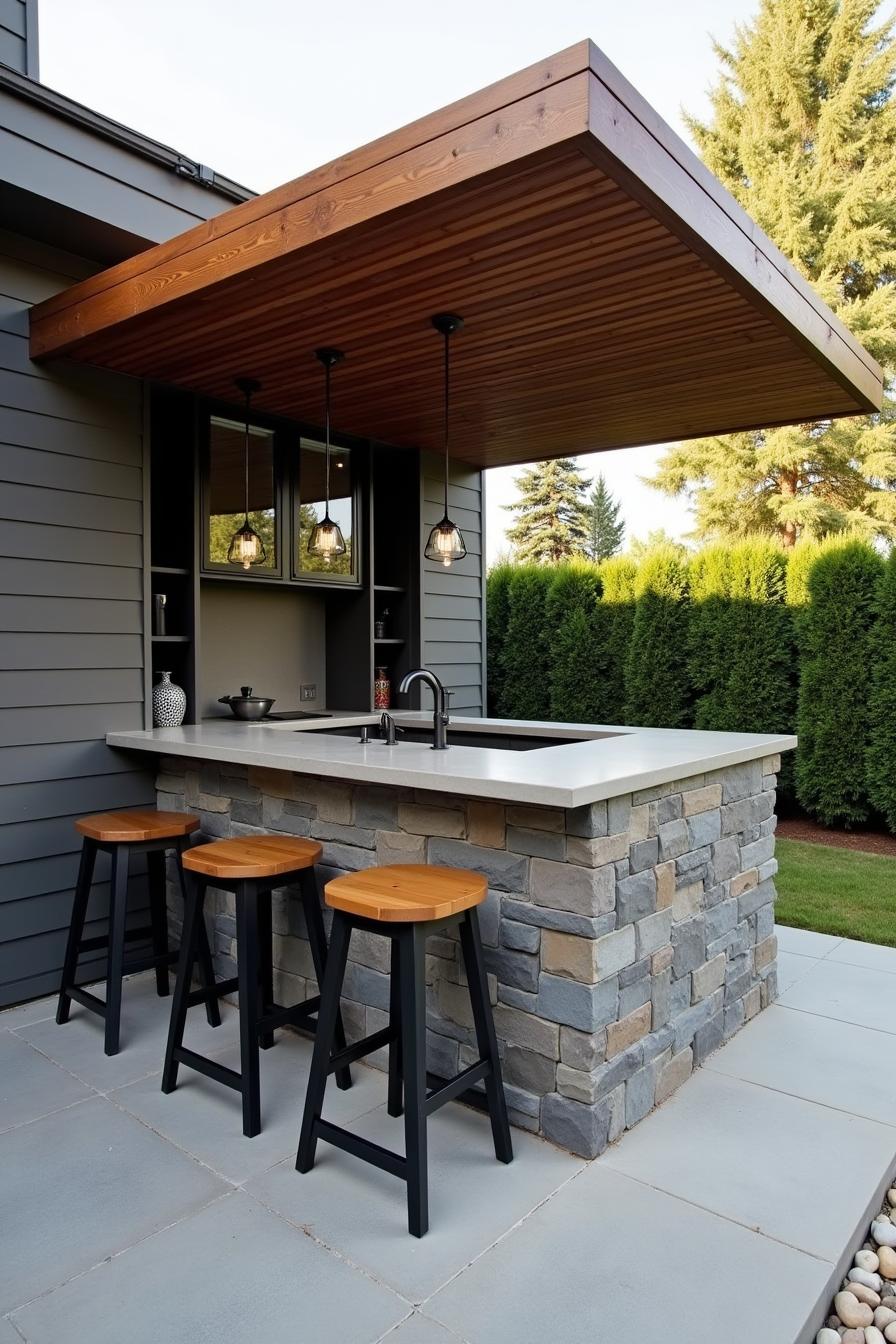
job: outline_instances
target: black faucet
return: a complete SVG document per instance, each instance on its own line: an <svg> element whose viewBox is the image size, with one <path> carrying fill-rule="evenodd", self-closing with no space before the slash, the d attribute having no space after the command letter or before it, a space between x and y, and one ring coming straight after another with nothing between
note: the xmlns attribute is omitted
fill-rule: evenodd
<svg viewBox="0 0 896 1344"><path fill-rule="evenodd" d="M381 716L380 723L380 734L381 740L385 745L393 746L397 744L397 734L404 731L397 726L393 717L388 711L384 711Z"/></svg>
<svg viewBox="0 0 896 1344"><path fill-rule="evenodd" d="M449 723L448 702L448 693L438 677L430 669L420 668L408 672L404 677L399 687L399 693L405 694L416 681L424 681L432 691L434 699L433 728L433 739L432 750L448 749L447 728Z"/></svg>

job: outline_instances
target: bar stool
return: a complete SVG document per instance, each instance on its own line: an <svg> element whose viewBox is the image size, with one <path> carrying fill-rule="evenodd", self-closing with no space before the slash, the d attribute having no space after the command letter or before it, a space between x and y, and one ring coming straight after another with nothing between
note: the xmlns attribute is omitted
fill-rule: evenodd
<svg viewBox="0 0 896 1344"><path fill-rule="evenodd" d="M68 1022L72 1000L105 1019L105 1055L117 1055L119 1047L122 979L127 974L155 967L158 996L169 994L168 967L177 960L177 950L169 950L166 902L165 852L173 849L179 858L189 846L189 835L200 827L200 819L192 814L145 808L96 814L80 818L74 825L83 838L82 850L62 974L56 1017L58 1025ZM109 934L84 939L83 934L96 857L101 850L111 855ZM150 925L128 930L126 926L129 855L142 852L147 854L150 903ZM75 983L80 955L103 948L108 949L105 1002ZM204 925L195 946L205 984L214 984L211 954ZM125 961L125 943L152 938L152 954ZM221 1023L216 1000L208 1005L208 1021L213 1028ZM183 875L178 861L182 889Z"/></svg>
<svg viewBox="0 0 896 1344"><path fill-rule="evenodd" d="M334 911L328 966L322 988L322 999L295 1168L305 1174L313 1167L318 1138L407 1181L408 1231L419 1238L428 1230L427 1117L480 1080L484 1080L496 1157L505 1164L512 1161L513 1153L476 909L488 893L486 878L472 871L425 865L395 865L368 869L333 879L325 887L325 901ZM425 938L458 924L480 1059L434 1091L427 1091L425 1056ZM327 1075L389 1043L388 1114L401 1116L404 1090L405 1158L321 1118ZM352 930L358 928L392 939L389 1025L348 1048L333 1050L339 1000Z"/></svg>
<svg viewBox="0 0 896 1344"><path fill-rule="evenodd" d="M192 848L183 858L187 887L184 926L161 1089L166 1095L176 1088L179 1064L184 1064L242 1094L243 1135L253 1138L261 1129L258 1049L274 1045L274 1029L289 1024L313 1033L320 1002L319 995L285 1008L273 1003L272 909L271 895L274 888L298 883L318 985L323 982L327 959L326 940L314 866L323 852L315 841L278 835L263 835L219 840ZM238 976L191 991L190 971L204 924L202 910L208 885L235 893ZM239 998L241 1069L239 1073L182 1045L188 1007L237 990ZM340 1048L346 1046L341 1017L337 1012L330 1028ZM340 1068L336 1083L343 1091L352 1085L348 1066Z"/></svg>

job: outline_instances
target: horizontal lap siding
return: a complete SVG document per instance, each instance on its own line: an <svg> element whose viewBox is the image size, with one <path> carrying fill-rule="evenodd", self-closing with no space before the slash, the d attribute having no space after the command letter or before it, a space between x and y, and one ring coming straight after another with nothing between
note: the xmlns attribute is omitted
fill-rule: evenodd
<svg viewBox="0 0 896 1344"><path fill-rule="evenodd" d="M483 588L483 518L481 473L453 462L449 498L449 514L462 530L468 555L449 568L424 560L422 580L422 638L423 660L452 691L451 711L477 717L483 713L484 617ZM430 455L423 455L423 490L422 513L424 535L441 519L444 509L444 483L442 464Z"/></svg>
<svg viewBox="0 0 896 1344"><path fill-rule="evenodd" d="M82 262L0 233L0 1006L54 990L58 981L78 859L78 838L72 822L80 814L153 801L152 779L125 756L104 746L110 727L143 727L142 507L142 407L138 383L77 366L32 364L27 356L27 310L31 303L66 286L85 272ZM103 930L108 894L105 858L89 911L93 933ZM142 922L145 905L145 861L136 862L132 917Z"/></svg>

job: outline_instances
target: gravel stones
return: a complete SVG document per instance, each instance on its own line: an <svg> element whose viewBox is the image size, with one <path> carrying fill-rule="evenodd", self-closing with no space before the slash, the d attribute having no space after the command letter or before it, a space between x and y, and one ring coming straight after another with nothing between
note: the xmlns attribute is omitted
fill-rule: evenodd
<svg viewBox="0 0 896 1344"><path fill-rule="evenodd" d="M862 1328L873 1323L873 1311L866 1303L860 1302L852 1292L843 1290L837 1293L834 1298L834 1311L845 1326L851 1329Z"/></svg>
<svg viewBox="0 0 896 1344"><path fill-rule="evenodd" d="M880 1265L880 1261L878 1255L872 1250L863 1249L856 1253L854 1262L856 1267L873 1274L878 1272Z"/></svg>
<svg viewBox="0 0 896 1344"><path fill-rule="evenodd" d="M876 1268L884 1279L892 1280L896 1279L896 1250L887 1245L883 1245L879 1247L877 1256L878 1264Z"/></svg>
<svg viewBox="0 0 896 1344"><path fill-rule="evenodd" d="M891 1248L896 1248L896 1226L887 1220L879 1219L873 1222L871 1226L871 1234L873 1239L880 1246L885 1246Z"/></svg>
<svg viewBox="0 0 896 1344"><path fill-rule="evenodd" d="M852 1267L848 1270L841 1289L834 1297L833 1306L834 1314L829 1317L814 1339L816 1344L878 1344L896 1344L896 1295L892 1295L892 1275L896 1269L896 1227L886 1210L895 1207L890 1197L896 1190L894 1186L888 1193L884 1211L878 1214L871 1223L870 1239L855 1253Z"/></svg>

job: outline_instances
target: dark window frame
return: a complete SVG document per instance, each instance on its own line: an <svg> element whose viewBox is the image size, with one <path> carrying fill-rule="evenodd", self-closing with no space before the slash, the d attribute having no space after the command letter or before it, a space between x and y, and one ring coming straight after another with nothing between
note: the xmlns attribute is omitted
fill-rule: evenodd
<svg viewBox="0 0 896 1344"><path fill-rule="evenodd" d="M359 588L363 586L361 561L364 531L361 484L359 466L359 446L342 438L331 436L331 451L345 450L349 455L351 478L351 490L347 498L351 499L352 523L351 573L342 575L324 570L317 571L301 569L299 565L300 543L299 509L302 503L300 484L301 440L324 446L324 437L303 429L298 434L297 451L291 455L289 466L290 526L290 575L293 582L315 586L323 585L335 588Z"/></svg>

